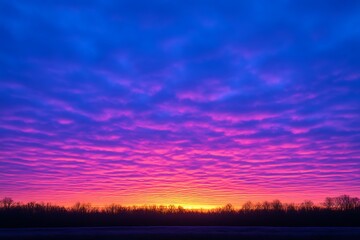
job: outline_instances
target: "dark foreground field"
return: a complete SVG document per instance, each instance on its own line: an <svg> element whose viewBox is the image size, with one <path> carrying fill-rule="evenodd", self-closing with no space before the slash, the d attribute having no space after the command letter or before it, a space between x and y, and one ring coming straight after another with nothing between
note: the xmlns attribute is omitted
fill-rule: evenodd
<svg viewBox="0 0 360 240"><path fill-rule="evenodd" d="M104 227L82 228L32 228L0 229L0 239L5 240L25 240L34 239L38 240L47 239L77 240L90 239L115 239L119 240L136 239L178 240L209 239L219 239L223 240L230 239L253 240L267 239L268 240L293 240L312 239L317 240L321 239L352 240L360 240L360 227L197 227L163 227L159 226L157 227Z"/></svg>

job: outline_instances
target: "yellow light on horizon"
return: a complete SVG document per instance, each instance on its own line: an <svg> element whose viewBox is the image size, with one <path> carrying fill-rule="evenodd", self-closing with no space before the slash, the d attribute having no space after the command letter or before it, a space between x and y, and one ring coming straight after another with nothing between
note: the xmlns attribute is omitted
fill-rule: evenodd
<svg viewBox="0 0 360 240"><path fill-rule="evenodd" d="M220 207L221 206L213 205L209 205L193 204L181 204L176 206L180 206L184 208L185 209L189 209L198 210L202 209L206 210L213 209Z"/></svg>
<svg viewBox="0 0 360 240"><path fill-rule="evenodd" d="M176 208L182 207L183 208L187 210L209 210L218 208L223 206L213 205L194 204L138 204L130 205L124 204L126 205L118 204L124 207L140 207L138 208L144 207L155 206L159 207L162 206L166 208L170 208L168 207L173 206ZM95 207L104 208L112 204L91 204L91 206ZM67 207L69 207L73 206L73 204L71 205L67 205Z"/></svg>

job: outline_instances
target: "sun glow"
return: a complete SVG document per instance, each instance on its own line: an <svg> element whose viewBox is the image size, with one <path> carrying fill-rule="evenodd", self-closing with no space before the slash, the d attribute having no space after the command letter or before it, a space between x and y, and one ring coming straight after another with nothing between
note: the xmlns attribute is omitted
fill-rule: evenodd
<svg viewBox="0 0 360 240"><path fill-rule="evenodd" d="M199 210L203 209L205 210L214 209L219 207L221 206L213 205L208 205L192 204L180 204L182 205L177 205L183 207L185 209Z"/></svg>

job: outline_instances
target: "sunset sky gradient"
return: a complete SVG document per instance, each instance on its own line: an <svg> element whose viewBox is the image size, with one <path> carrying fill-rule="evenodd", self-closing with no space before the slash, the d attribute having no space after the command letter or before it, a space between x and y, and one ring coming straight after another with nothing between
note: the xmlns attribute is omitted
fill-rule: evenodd
<svg viewBox="0 0 360 240"><path fill-rule="evenodd" d="M42 201L68 205L76 201L90 202L97 206L115 202L123 204L182 204L188 206L219 206L229 202L237 206L248 200L259 201L277 199L289 202L300 202L308 198L318 203L328 196L346 194L360 198L360 1L139 1L61 1L0 1L0 197L10 196L16 201Z"/></svg>

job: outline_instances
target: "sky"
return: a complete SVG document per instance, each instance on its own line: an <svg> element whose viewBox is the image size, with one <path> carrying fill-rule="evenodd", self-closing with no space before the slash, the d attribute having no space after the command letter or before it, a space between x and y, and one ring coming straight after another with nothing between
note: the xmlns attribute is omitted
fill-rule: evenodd
<svg viewBox="0 0 360 240"><path fill-rule="evenodd" d="M249 200L256 201L279 199L286 202L299 202L309 199L320 203L325 197L346 194L360 198L360 1L280 1L193 1L104 1L100 0L8 1L0 0L0 197L10 196L16 201L41 201L67 205L80 201L100 206L115 202L125 205L160 204L181 204L185 206L220 206L230 202L236 207Z"/></svg>

